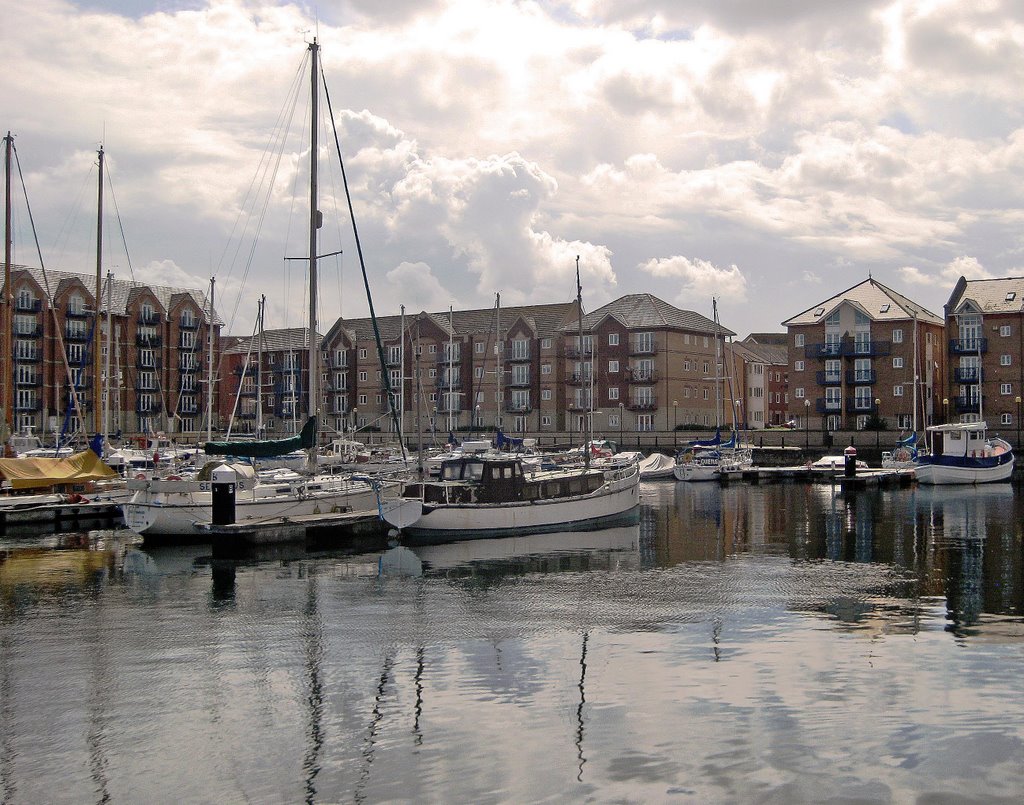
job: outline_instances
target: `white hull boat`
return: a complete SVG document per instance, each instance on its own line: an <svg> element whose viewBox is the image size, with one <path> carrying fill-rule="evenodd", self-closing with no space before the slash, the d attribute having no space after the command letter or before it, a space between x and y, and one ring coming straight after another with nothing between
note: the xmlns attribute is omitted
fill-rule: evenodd
<svg viewBox="0 0 1024 805"><path fill-rule="evenodd" d="M442 467L441 480L407 484L401 499L382 502L380 515L387 522L402 531L404 538L413 543L443 542L455 539L482 538L557 531L590 530L628 523L637 519L639 500L639 468L635 462L616 470L578 469L528 472L519 458L474 456L451 460Z"/></svg>
<svg viewBox="0 0 1024 805"><path fill-rule="evenodd" d="M675 478L674 471L676 464L675 459L660 453L653 453L640 461L640 481L661 480L669 480Z"/></svg>
<svg viewBox="0 0 1024 805"><path fill-rule="evenodd" d="M237 477L235 505L235 521L240 523L276 518L350 511L376 511L378 507L377 491L368 479L348 476L322 476L296 477L264 482L254 476L250 467L235 467ZM127 482L133 496L123 507L125 526L146 538L153 540L181 537L201 538L212 517L212 483L208 480L188 480L171 477L160 479L133 479ZM390 487L397 489L397 483L391 482Z"/></svg>
<svg viewBox="0 0 1024 805"><path fill-rule="evenodd" d="M930 454L917 456L914 466L914 473L918 483L929 485L978 484L1010 480L1013 471L1014 457L1011 445L1002 438L986 436L987 426L985 422L974 422L931 426L927 428L931 441L932 448Z"/></svg>

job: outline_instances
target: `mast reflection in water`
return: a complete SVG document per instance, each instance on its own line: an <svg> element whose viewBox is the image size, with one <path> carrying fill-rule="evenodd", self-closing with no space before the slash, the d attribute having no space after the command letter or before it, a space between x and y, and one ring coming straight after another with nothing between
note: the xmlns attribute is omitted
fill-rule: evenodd
<svg viewBox="0 0 1024 805"><path fill-rule="evenodd" d="M837 497L828 486L724 487L668 483L644 485L640 525L603 532L517 537L359 555L300 555L243 563L212 562L205 547L145 552L127 535L106 533L0 545L0 797L4 802L157 801L531 801L553 799L817 802L823 797L878 801L1016 798L1024 787L1024 703L1018 693L1023 648L1021 503L1013 486L879 491Z"/></svg>

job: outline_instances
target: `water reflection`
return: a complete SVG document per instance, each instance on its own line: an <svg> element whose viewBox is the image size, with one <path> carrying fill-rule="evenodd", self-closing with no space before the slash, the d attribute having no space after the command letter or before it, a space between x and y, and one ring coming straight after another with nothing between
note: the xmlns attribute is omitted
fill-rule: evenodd
<svg viewBox="0 0 1024 805"><path fill-rule="evenodd" d="M579 800L815 801L825 783L836 786L836 799L901 801L922 790L947 798L990 799L1023 789L1019 660L1023 642L1021 505L1012 486L837 493L828 486L643 485L640 523L608 531L516 537L360 553L284 553L264 561L220 562L201 546L147 550L110 532L30 544L0 543L0 797L4 802L117 800L296 801L533 801L558 797Z"/></svg>

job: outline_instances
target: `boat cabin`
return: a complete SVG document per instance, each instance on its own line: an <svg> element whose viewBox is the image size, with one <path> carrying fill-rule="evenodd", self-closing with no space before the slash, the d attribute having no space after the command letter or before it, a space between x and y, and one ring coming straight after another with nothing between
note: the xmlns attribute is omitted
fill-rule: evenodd
<svg viewBox="0 0 1024 805"><path fill-rule="evenodd" d="M986 422L956 423L932 426L927 429L931 437L931 451L933 455L961 458L986 458L1005 452L1001 444L995 445L987 439Z"/></svg>
<svg viewBox="0 0 1024 805"><path fill-rule="evenodd" d="M464 456L445 460L441 465L439 481L406 485L404 497L422 497L425 503L485 504L492 503L537 501L590 494L598 490L604 482L604 475L599 469L586 472L569 472L563 471L526 473L519 457L498 458L478 456Z"/></svg>

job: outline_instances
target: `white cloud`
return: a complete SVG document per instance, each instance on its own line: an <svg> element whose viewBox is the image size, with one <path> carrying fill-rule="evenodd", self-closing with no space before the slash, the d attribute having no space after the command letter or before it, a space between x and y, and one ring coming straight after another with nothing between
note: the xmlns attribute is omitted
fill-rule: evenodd
<svg viewBox="0 0 1024 805"><path fill-rule="evenodd" d="M747 301L747 279L736 265L720 268L707 261L699 259L693 260L683 256L673 256L668 258L652 259L639 266L640 270L657 277L681 281L682 287L677 297L685 307L693 307L692 297L727 297L732 302L738 303Z"/></svg>

